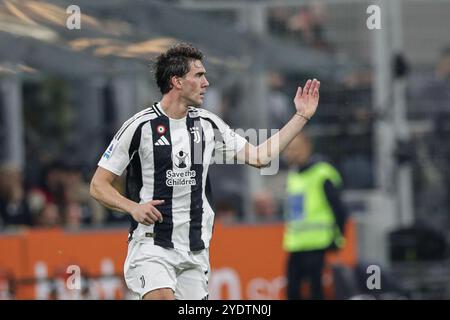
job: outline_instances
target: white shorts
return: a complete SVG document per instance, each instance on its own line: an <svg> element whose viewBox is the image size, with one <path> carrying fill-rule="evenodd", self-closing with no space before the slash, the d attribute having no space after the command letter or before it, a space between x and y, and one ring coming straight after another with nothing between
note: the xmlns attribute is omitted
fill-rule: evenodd
<svg viewBox="0 0 450 320"><path fill-rule="evenodd" d="M138 240L132 239L129 243L127 256L124 266L124 271L125 281L129 289L140 299L147 293L153 290L163 288L172 288L176 300L199 300L208 298L208 282L210 273L209 254L209 248L198 251L192 252L175 249L168 249L155 245L146 238Z"/></svg>

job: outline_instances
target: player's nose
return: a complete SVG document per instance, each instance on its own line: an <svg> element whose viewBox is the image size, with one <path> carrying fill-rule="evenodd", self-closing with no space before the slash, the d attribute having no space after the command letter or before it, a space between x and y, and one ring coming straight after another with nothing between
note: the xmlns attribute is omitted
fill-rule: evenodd
<svg viewBox="0 0 450 320"><path fill-rule="evenodd" d="M203 87L208 87L209 85L209 83L207 79L205 78L207 77L204 78Z"/></svg>

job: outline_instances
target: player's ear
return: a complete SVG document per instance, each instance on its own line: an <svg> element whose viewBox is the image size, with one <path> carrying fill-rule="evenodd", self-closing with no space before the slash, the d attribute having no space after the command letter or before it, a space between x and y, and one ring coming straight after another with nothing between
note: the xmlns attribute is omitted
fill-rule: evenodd
<svg viewBox="0 0 450 320"><path fill-rule="evenodd" d="M181 78L177 76L172 76L171 78L171 82L172 88L175 88L180 89L181 87Z"/></svg>

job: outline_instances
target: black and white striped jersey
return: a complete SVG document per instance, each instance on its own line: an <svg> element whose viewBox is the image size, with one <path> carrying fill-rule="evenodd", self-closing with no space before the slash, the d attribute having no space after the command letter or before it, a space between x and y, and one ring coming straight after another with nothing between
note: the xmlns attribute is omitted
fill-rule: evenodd
<svg viewBox="0 0 450 320"><path fill-rule="evenodd" d="M150 233L155 244L167 248L175 248L188 251L196 251L208 247L211 238L214 219L214 213L206 197L205 187L208 170L214 152L219 153L229 159L242 149L247 141L237 134L217 116L204 109L190 107L187 116L182 119L171 119L164 112L159 102L138 113L124 123L115 136L100 160L98 165L120 176L127 168L126 183L126 194L129 199L141 203L145 203L152 200L165 200L157 209L163 214L163 222L148 226L136 222L130 217L132 222L130 237L143 237Z"/></svg>

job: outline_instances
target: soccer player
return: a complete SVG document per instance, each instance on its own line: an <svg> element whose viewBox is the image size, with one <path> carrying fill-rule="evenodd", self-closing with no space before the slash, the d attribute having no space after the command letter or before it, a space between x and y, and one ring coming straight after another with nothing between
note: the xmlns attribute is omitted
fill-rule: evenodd
<svg viewBox="0 0 450 320"><path fill-rule="evenodd" d="M129 237L128 252L124 267L124 275L128 288L142 299L208 299L208 281L210 274L209 251L214 215L206 196L205 189L208 166L214 152L224 154L228 159L233 158L259 168L269 165L299 132L315 112L318 104L320 82L315 79L307 81L303 89L299 86L294 100L296 111L286 125L276 134L258 146L254 146L235 133L219 117L200 107L209 84L206 78L206 71L202 63L203 55L197 48L187 44L178 44L159 56L155 65L156 82L162 94L162 100L135 115L123 124L101 158L91 182L91 195L101 203L112 209L130 214L132 221ZM123 173L127 168L126 185L126 196L121 195L113 186L114 180Z"/></svg>

